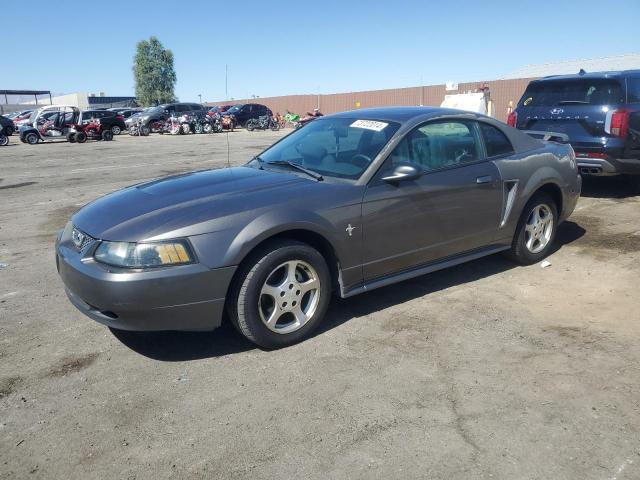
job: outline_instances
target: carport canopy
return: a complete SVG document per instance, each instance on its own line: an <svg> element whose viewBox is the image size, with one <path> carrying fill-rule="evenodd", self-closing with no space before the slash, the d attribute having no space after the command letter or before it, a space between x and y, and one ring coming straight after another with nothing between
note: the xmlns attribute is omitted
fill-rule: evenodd
<svg viewBox="0 0 640 480"><path fill-rule="evenodd" d="M50 100L50 104L52 104L52 100L51 91L20 90L0 90L0 96L4 95L5 104L9 105L8 98L9 95L25 96L29 96L33 95L35 100L35 104L38 105L38 95L48 95Z"/></svg>

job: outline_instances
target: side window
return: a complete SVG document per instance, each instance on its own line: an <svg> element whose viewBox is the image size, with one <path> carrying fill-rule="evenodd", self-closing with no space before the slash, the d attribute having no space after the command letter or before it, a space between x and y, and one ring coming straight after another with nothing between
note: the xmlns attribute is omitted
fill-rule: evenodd
<svg viewBox="0 0 640 480"><path fill-rule="evenodd" d="M391 163L389 170L402 163L412 163L428 171L457 166L481 160L478 142L472 123L461 121L430 122L413 130L399 143L390 156Z"/></svg>
<svg viewBox="0 0 640 480"><path fill-rule="evenodd" d="M640 103L640 77L628 77L627 80L627 91L628 103Z"/></svg>
<svg viewBox="0 0 640 480"><path fill-rule="evenodd" d="M514 150L510 142L503 132L491 125L481 122L479 124L484 140L488 157L493 157L501 155L513 153Z"/></svg>

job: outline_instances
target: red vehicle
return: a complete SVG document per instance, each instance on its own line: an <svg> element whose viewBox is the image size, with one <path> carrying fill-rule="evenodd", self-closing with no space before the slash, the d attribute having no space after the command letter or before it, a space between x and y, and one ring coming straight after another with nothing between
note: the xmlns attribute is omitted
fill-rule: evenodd
<svg viewBox="0 0 640 480"><path fill-rule="evenodd" d="M77 142L78 143L83 143L87 140L97 140L112 141L114 134L110 128L104 128L99 119L95 119L84 125L75 125L71 127L66 135L67 140L71 143Z"/></svg>
<svg viewBox="0 0 640 480"><path fill-rule="evenodd" d="M216 113L222 114L232 107L234 105L222 105L220 106L214 106L210 108L207 112L207 116L214 117Z"/></svg>

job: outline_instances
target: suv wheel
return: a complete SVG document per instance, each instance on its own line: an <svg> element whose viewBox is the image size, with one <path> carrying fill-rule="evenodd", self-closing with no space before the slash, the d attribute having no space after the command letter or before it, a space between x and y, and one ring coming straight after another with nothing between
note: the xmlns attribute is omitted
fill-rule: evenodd
<svg viewBox="0 0 640 480"><path fill-rule="evenodd" d="M538 193L531 198L524 208L515 233L511 248L508 254L513 260L521 264L526 265L537 263L548 255L554 241L556 233L558 218L557 208L551 196L545 193Z"/></svg>
<svg viewBox="0 0 640 480"><path fill-rule="evenodd" d="M120 135L122 131L122 129L117 125L113 125L111 128L111 133L112 131L113 135Z"/></svg>
<svg viewBox="0 0 640 480"><path fill-rule="evenodd" d="M229 307L231 319L236 327L246 338L264 348L280 348L294 344L307 338L321 322L327 310L332 290L329 269L322 255L310 246L296 241L284 241L273 244L250 259L239 273L238 280L230 298Z"/></svg>

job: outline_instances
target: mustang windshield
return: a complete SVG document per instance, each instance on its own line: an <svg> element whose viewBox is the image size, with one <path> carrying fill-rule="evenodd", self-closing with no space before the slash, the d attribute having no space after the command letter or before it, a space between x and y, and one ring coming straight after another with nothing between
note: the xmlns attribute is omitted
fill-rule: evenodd
<svg viewBox="0 0 640 480"><path fill-rule="evenodd" d="M287 162L295 163L324 176L352 179L358 179L399 128L398 123L369 120L361 120L357 118L336 118L328 117L315 120L299 130L292 133L260 155L263 164Z"/></svg>

